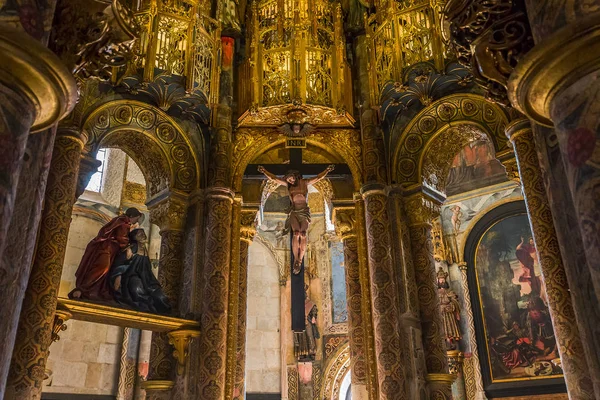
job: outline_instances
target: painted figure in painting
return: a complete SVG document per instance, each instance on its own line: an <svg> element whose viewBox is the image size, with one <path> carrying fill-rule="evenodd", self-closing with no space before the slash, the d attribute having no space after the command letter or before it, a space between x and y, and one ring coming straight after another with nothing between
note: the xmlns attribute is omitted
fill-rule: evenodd
<svg viewBox="0 0 600 400"><path fill-rule="evenodd" d="M169 313L171 309L169 302L164 294L158 281L152 272L152 265L146 245L148 239L143 229L134 229L130 234L130 243L126 249L117 256L110 273L110 281L115 300L121 304L126 305L143 312Z"/></svg>
<svg viewBox="0 0 600 400"><path fill-rule="evenodd" d="M129 235L131 230L137 228L144 219L144 215L135 208L128 208L124 214L114 218L100 229L99 233L88 245L76 273L76 288L69 293L69 298L76 299L103 300L109 300L113 298L109 284L108 275L117 255L128 247L130 243Z"/></svg>
<svg viewBox="0 0 600 400"><path fill-rule="evenodd" d="M289 171L282 179L271 173L270 173L262 166L258 166L258 171L262 173L271 181L278 184L287 186L291 204L285 224L285 231L286 235L291 229L293 235L292 242L292 251L294 259L293 269L293 273L297 275L300 271L302 267L302 263L307 245L307 233L311 218L310 210L308 206L308 186L316 183L325 178L327 174L333 170L334 166L330 165L327 169L311 179L304 179L298 171Z"/></svg>
<svg viewBox="0 0 600 400"><path fill-rule="evenodd" d="M540 275L536 275L537 263L537 253L532 239L526 240L531 237L529 222L526 215L516 215L497 222L483 236L478 246L475 258L484 324L487 336L487 345L493 379L506 379L552 375L562 374L556 341Z"/></svg>
<svg viewBox="0 0 600 400"><path fill-rule="evenodd" d="M438 289L438 293L440 304L440 309L443 317L443 321L447 350L453 350L457 348L457 343L462 337L459 327L460 315L460 306L458 302L458 297L454 291L450 290L450 287L447 281L448 273L446 272L440 267L437 273Z"/></svg>

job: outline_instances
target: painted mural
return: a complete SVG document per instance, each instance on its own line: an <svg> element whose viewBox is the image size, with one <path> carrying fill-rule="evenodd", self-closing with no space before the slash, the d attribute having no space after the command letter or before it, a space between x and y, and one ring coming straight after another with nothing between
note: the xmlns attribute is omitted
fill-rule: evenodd
<svg viewBox="0 0 600 400"><path fill-rule="evenodd" d="M502 219L490 227L480 239L475 255L475 265L489 362L493 381L521 379L536 379L556 377L562 374L556 339L552 327L547 302L547 295L542 278L527 216L523 213Z"/></svg>
<svg viewBox="0 0 600 400"><path fill-rule="evenodd" d="M332 291L333 313L333 322L334 324L347 322L348 318L347 312L346 297L345 272L344 265L343 243L340 241L333 241L329 243L329 249L332 271Z"/></svg>
<svg viewBox="0 0 600 400"><path fill-rule="evenodd" d="M505 170L501 163L495 158L495 154L492 143L485 141L476 141L468 144L456 156L453 161L446 184L446 194L449 196L470 191L506 181L506 177Z"/></svg>

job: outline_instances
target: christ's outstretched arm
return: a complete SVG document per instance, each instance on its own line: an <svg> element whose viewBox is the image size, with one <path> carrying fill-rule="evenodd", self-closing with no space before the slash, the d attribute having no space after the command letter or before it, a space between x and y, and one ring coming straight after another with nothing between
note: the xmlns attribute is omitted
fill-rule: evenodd
<svg viewBox="0 0 600 400"><path fill-rule="evenodd" d="M258 166L258 171L266 176L267 179L271 181L276 182L277 184L286 186L287 182L273 174L268 171L262 166Z"/></svg>
<svg viewBox="0 0 600 400"><path fill-rule="evenodd" d="M312 185L320 181L326 177L328 173L334 170L334 166L333 164L328 166L325 170L313 178L307 180L307 185Z"/></svg>

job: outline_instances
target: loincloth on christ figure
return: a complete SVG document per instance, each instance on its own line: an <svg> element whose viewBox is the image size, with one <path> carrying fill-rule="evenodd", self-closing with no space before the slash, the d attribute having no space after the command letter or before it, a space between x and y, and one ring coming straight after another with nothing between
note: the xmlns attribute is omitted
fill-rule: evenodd
<svg viewBox="0 0 600 400"><path fill-rule="evenodd" d="M291 219L295 217L299 225L305 221L310 225L311 220L311 216L310 209L308 206L298 209L294 209L293 205L286 209L287 217L285 221L284 230L281 235L286 235L292 231L291 224Z"/></svg>

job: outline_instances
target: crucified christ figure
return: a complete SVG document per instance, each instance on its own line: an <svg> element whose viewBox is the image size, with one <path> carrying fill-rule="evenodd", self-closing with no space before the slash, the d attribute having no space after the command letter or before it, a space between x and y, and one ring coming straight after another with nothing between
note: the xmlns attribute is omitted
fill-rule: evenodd
<svg viewBox="0 0 600 400"><path fill-rule="evenodd" d="M322 172L313 178L309 179L304 179L299 171L291 170L284 177L280 178L269 172L262 166L258 166L258 171L264 174L269 180L278 184L287 186L291 203L291 205L285 225L285 234L291 230L293 234L292 243L292 251L294 258L293 273L297 274L301 271L302 261L306 250L307 242L307 232L311 219L310 210L308 206L308 186L316 183L325 178L327 174L333 170L334 166L330 165Z"/></svg>

